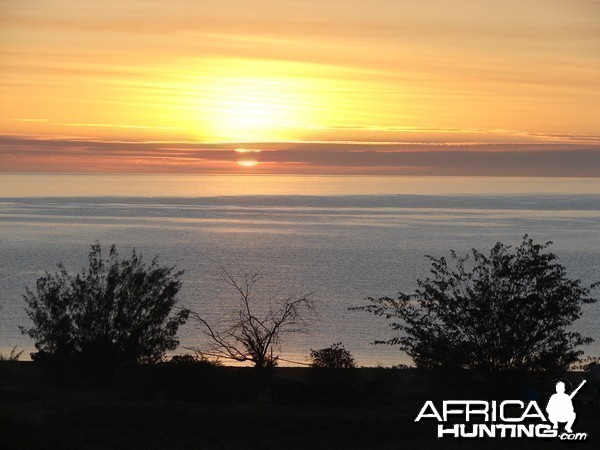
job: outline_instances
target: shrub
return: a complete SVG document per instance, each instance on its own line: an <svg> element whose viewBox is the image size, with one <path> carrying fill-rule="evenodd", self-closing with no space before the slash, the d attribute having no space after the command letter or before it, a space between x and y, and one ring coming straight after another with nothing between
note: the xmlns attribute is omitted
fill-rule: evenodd
<svg viewBox="0 0 600 450"><path fill-rule="evenodd" d="M24 298L27 305L26 311L33 324L30 328L21 327L22 332L34 339L37 352L32 354L32 359L57 370L64 370L105 385L110 379L116 367L128 361L153 362L160 360L166 351L175 349L179 343L176 337L179 326L186 322L187 312L183 310L171 315L181 284L182 271L176 271L174 267L160 266L156 257L148 264L133 250L129 258L119 259L115 246L111 247L108 259L103 258L100 244L96 243L89 254L89 267L72 277L60 263L58 271L53 274L49 273L38 279L34 291L28 289Z"/></svg>
<svg viewBox="0 0 600 450"><path fill-rule="evenodd" d="M312 361L311 367L316 368L323 368L344 369L355 368L356 366L354 359L349 351L344 348L343 344L341 342L330 345L332 346L318 350L310 349L310 357Z"/></svg>
<svg viewBox="0 0 600 450"><path fill-rule="evenodd" d="M369 298L370 305L351 309L363 310L391 320L390 326L401 334L389 340L379 342L398 346L412 357L417 367L474 368L491 371L564 370L584 353L576 348L593 341L570 329L570 325L581 316L583 304L596 302L588 296L595 285L583 287L580 282L569 277L555 254L546 251L551 242L539 246L526 236L516 249L498 242L487 255L472 249L472 262L468 257L460 258L452 251L450 262L444 258L428 257L432 262L431 275L423 280L418 280L418 289L413 293L399 293L397 297Z"/></svg>

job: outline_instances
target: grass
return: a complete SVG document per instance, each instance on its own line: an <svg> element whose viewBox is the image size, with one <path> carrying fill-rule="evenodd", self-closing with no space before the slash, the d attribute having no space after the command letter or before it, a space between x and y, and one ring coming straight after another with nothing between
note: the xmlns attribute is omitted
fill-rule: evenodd
<svg viewBox="0 0 600 450"><path fill-rule="evenodd" d="M414 370L358 369L361 382L347 385L358 392L346 391L346 397L322 399L304 396L303 392L284 401L273 402L273 386L305 386L312 373L305 369L278 369L271 381L254 385L255 393L241 398L223 393L224 400L217 399L188 401L168 388L173 379L158 377L146 382L146 389L130 390L127 385L101 390L82 387L60 387L46 385L32 362L0 362L0 449L99 449L213 449L217 450L234 449L286 450L305 449L397 449L563 448L567 445L574 445L578 448L597 448L600 425L600 409L590 387L578 400L576 408L579 417L575 429L591 434L588 442L575 444L553 441L509 440L499 441L437 440L434 436L434 423L414 423L414 419L425 399L443 399L447 394L459 398L469 398L470 385L449 379L444 383L428 374ZM220 389L230 389L229 384L252 377L252 369L226 368L221 369L228 381ZM135 373L140 377L149 376L144 371Z"/></svg>

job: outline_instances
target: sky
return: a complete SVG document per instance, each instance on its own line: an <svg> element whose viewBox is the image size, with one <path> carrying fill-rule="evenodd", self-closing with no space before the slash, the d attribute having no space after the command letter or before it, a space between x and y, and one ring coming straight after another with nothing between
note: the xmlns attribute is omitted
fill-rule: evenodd
<svg viewBox="0 0 600 450"><path fill-rule="evenodd" d="M600 176L600 0L269 0L253 1L139 0L0 0L0 172L123 173L237 173L575 176Z"/></svg>

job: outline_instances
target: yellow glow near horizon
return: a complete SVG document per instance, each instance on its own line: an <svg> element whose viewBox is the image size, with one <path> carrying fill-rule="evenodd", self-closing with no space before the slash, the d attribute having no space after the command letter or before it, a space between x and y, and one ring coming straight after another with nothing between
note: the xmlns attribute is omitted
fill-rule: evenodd
<svg viewBox="0 0 600 450"><path fill-rule="evenodd" d="M347 92L338 92L345 84L339 81L334 85L330 79L340 70L326 65L300 62L237 58L207 58L190 64L189 70L203 75L191 78L181 90L184 95L178 97L178 103L189 106L197 121L195 126L189 122L188 109L186 128L196 128L202 140L221 142L262 142L285 141L301 139L318 125L330 125L347 118L339 110L340 96L347 97ZM255 150L242 148L250 153Z"/></svg>
<svg viewBox="0 0 600 450"><path fill-rule="evenodd" d="M262 151L259 149L251 149L241 148L237 148L236 147L235 152L240 153L259 153Z"/></svg>
<svg viewBox="0 0 600 450"><path fill-rule="evenodd" d="M254 160L239 160L241 161L237 161L237 164L243 167L253 167L257 165L258 163L258 161Z"/></svg>
<svg viewBox="0 0 600 450"><path fill-rule="evenodd" d="M505 172L505 165L447 156L449 163L405 160L399 155L382 157L383 151L528 151L549 144L584 150L597 148L600 81L598 56L600 1L553 0L492 2L484 9L477 0L458 0L434 5L419 0L359 2L305 2L265 0L258 11L254 2L235 0L219 2L178 1L176 9L166 2L144 2L125 0L50 1L46 2L10 2L0 15L3 39L0 48L0 135L0 170L18 172L40 171L81 172L216 172L241 169L230 161L258 159L260 172L334 173L468 174ZM582 163L568 171L558 164L553 170L533 163L526 173L588 175L593 164ZM253 147L261 148L271 156L261 160ZM509 173L525 174L523 167ZM523 160L538 158L528 153Z"/></svg>
<svg viewBox="0 0 600 450"><path fill-rule="evenodd" d="M258 76L244 75L242 70L238 73L221 76L212 83L205 85L203 89L209 92L208 98L203 97L204 106L209 112L208 116L202 116L204 129L212 138L217 140L260 141L293 138L288 130L307 119L296 107L301 100L297 91L290 87L289 83L284 79L266 76L260 73L262 69L261 64L254 64L247 68L247 72L259 72Z"/></svg>

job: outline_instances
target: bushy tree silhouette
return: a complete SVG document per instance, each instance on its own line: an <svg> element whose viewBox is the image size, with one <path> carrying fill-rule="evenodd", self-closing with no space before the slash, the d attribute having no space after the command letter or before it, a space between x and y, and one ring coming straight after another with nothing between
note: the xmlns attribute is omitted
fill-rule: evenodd
<svg viewBox="0 0 600 450"><path fill-rule="evenodd" d="M117 366L128 361L152 362L160 359L166 351L175 349L179 343L176 337L179 326L186 322L188 312L183 310L171 315L181 284L182 271L176 271L174 267L160 266L156 257L148 264L133 250L129 258L120 259L114 244L111 248L107 259L103 258L100 244L91 245L88 268L73 276L60 264L57 273L48 273L37 280L35 292L28 289L24 298L27 305L26 311L33 324L29 327L21 327L21 331L34 339L37 352L32 354L32 359L53 365L67 365L76 369L100 382L108 381Z"/></svg>
<svg viewBox="0 0 600 450"><path fill-rule="evenodd" d="M344 369L355 368L356 366L354 359L349 351L345 349L342 343L340 342L331 345L330 347L317 350L310 349L310 357L312 361L311 367L316 368L325 368Z"/></svg>
<svg viewBox="0 0 600 450"><path fill-rule="evenodd" d="M569 278L564 267L557 262L557 256L546 250L552 243L536 244L526 235L516 249L498 242L487 255L472 249L472 259L451 253L451 259L428 257L432 261L431 275L423 280L418 280L418 289L413 293L399 293L397 297L368 298L369 305L352 309L366 311L390 320L390 327L402 334L380 343L397 345L410 356L418 367L473 368L495 371L520 370L564 370L584 353L576 348L593 341L571 329L570 325L582 315L582 304L596 302L588 295L597 284L584 288L579 281Z"/></svg>

